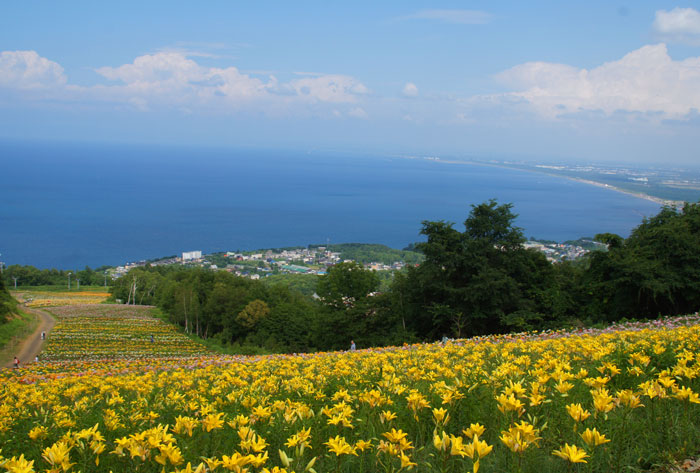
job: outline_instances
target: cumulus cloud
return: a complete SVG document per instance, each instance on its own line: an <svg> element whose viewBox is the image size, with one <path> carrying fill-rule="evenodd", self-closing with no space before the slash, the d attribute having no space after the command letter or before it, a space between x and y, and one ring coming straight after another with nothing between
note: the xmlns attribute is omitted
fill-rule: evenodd
<svg viewBox="0 0 700 473"><path fill-rule="evenodd" d="M235 67L218 68L201 66L194 60L179 52L162 52L151 55L137 57L132 64L126 64L115 68L103 67L96 71L107 79L120 81L125 84L121 93L129 93L140 96L159 97L174 101L203 102L224 102L234 105L241 105L264 102L270 104L285 102L314 103L354 103L359 95L367 94L367 88L359 81L353 77L344 75L322 74L295 80L287 83L280 83L272 74L265 81L241 72Z"/></svg>
<svg viewBox="0 0 700 473"><path fill-rule="evenodd" d="M111 80L117 80L127 83L153 83L169 81L174 82L182 82L194 77L198 79L204 77L204 70L198 66L196 62L187 58L181 52L161 52L156 54L137 57L132 64L126 64L115 68L111 67L103 67L95 70L101 75Z"/></svg>
<svg viewBox="0 0 700 473"><path fill-rule="evenodd" d="M87 87L69 85L61 65L40 56L34 51L0 51L0 87L12 90L42 90L34 97L91 103L119 103L138 110L149 110L155 107L170 107L184 111L205 110L233 110L245 108L270 114L304 112L304 107L348 104L344 111L347 116L361 116L365 112L356 106L359 98L368 93L367 86L351 76L334 74L317 74L282 83L271 75L262 79L233 67L210 67L202 65L184 51L162 51L137 57L130 63L114 67L106 66L98 68L94 71L104 79L103 83Z"/></svg>
<svg viewBox="0 0 700 473"><path fill-rule="evenodd" d="M352 77L344 75L321 75L314 77L307 77L292 81L289 85L296 93L299 97L316 102L317 101L335 103L351 103L356 101L358 96L366 94L368 90L364 85Z"/></svg>
<svg viewBox="0 0 700 473"><path fill-rule="evenodd" d="M656 12L654 21L652 26L655 33L663 39L667 41L681 42L693 44L700 44L700 12L692 8L677 8L670 11L660 10Z"/></svg>
<svg viewBox="0 0 700 473"><path fill-rule="evenodd" d="M418 90L417 86L413 83L411 82L407 82L409 83L406 83L402 91L403 95L410 97L416 97L418 94Z"/></svg>
<svg viewBox="0 0 700 473"><path fill-rule="evenodd" d="M499 96L489 96L484 99L506 101L525 101L543 115L552 118L574 113L597 111L609 116L621 112L643 114L665 118L682 118L696 110L700 110L700 57L693 57L680 61L675 61L670 57L664 44L645 46L629 53L619 60L606 63L589 70L568 65L543 62L530 62L516 66L499 74L496 78L515 90Z"/></svg>
<svg viewBox="0 0 700 473"><path fill-rule="evenodd" d="M23 89L42 89L60 87L66 84L66 80L63 68L58 64L40 56L34 51L4 51L0 53L0 87Z"/></svg>
<svg viewBox="0 0 700 473"><path fill-rule="evenodd" d="M491 18L490 14L486 12L477 10L443 9L429 9L419 11L415 13L398 18L400 20L408 20L415 19L432 20L456 24L485 24L489 22Z"/></svg>
<svg viewBox="0 0 700 473"><path fill-rule="evenodd" d="M132 63L116 67L103 67L96 70L97 73L110 80L121 82L119 86L103 86L100 90L108 94L135 97L152 101L180 103L184 102L200 104L212 101L244 102L269 95L269 91L277 86L276 78L271 77L265 82L242 73L235 67L222 68L204 67L180 52L161 52L154 54L137 57Z"/></svg>

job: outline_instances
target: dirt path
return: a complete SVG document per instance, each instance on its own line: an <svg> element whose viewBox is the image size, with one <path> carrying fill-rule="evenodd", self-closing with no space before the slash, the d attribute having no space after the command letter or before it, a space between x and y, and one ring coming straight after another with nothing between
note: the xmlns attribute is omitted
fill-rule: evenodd
<svg viewBox="0 0 700 473"><path fill-rule="evenodd" d="M33 363L35 358L40 352L45 341L41 339L41 333L46 331L47 339L51 330L55 324L55 319L45 311L41 310L22 307L23 311L34 314L38 317L39 323L35 331L31 334L20 344L16 350L17 353L11 355L13 358L16 354L22 365ZM4 367L13 367L13 360L9 359Z"/></svg>

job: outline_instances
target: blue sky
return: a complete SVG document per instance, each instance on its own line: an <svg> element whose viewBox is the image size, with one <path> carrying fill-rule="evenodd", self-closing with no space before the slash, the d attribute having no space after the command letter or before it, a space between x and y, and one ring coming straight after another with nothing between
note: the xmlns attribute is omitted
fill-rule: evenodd
<svg viewBox="0 0 700 473"><path fill-rule="evenodd" d="M239 2L225 1L187 2L170 0L142 2L46 1L3 2L0 8L0 138L26 140L72 140L328 150L369 153L545 160L572 159L577 161L698 164L697 144L700 136L700 6L696 3L634 1L624 5L605 1L567 2Z"/></svg>

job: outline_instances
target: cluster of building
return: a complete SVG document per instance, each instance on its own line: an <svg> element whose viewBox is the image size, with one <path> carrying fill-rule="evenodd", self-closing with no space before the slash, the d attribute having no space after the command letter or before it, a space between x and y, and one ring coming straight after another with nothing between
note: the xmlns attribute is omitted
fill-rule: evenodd
<svg viewBox="0 0 700 473"><path fill-rule="evenodd" d="M296 248L280 250L267 250L255 252L225 252L226 263L222 268L210 261L209 255L203 255L201 250L183 252L180 257L165 258L154 261L140 261L117 267L111 275L115 279L125 274L131 269L148 264L153 266L177 264L205 267L215 270L225 270L242 277L247 277L251 279L259 279L269 274L311 274L322 275L326 274L327 268L335 264L352 261L347 259L343 260L340 253L331 251L324 247L314 247L310 248ZM404 262L396 262L390 265L374 262L363 265L367 268L378 271L387 270L398 270L404 267Z"/></svg>
<svg viewBox="0 0 700 473"><path fill-rule="evenodd" d="M325 275L328 267L339 263L353 261L346 259L342 259L340 253L331 251L324 247L314 247L310 248L294 248L275 251L271 250L255 253L243 253L227 252L226 256L232 259L231 263L226 266L225 270L230 270L240 276L257 279L266 273L309 274ZM395 270L403 268L404 262L396 262L391 265L374 262L363 264L366 268L374 270ZM260 263L254 269L250 262L256 262ZM239 264L235 262L249 262L245 265Z"/></svg>
<svg viewBox="0 0 700 473"><path fill-rule="evenodd" d="M529 241L524 244L524 248L533 248L543 252L549 261L554 262L559 262L565 260L571 261L581 258L590 251L580 246L566 243L546 243L535 241ZM606 245L591 241L588 243L604 246Z"/></svg>
<svg viewBox="0 0 700 473"><path fill-rule="evenodd" d="M278 250L259 250L255 252L225 252L225 264L220 267L210 261L210 255L203 255L201 250L183 252L180 257L165 258L153 261L140 261L117 267L112 273L112 278L115 279L126 274L131 269L148 264L155 266L161 265L184 264L231 272L238 276L259 279L270 274L308 274L325 275L328 267L341 262L349 262L353 260L341 259L341 253L332 251L322 247L297 248ZM575 260L585 255L589 250L575 244L528 241L523 245L527 248L533 248L543 252L549 261ZM389 265L377 262L364 263L365 268L377 271L391 271L404 269L405 264L401 260ZM589 244L601 244L590 241Z"/></svg>
<svg viewBox="0 0 700 473"><path fill-rule="evenodd" d="M183 257L174 257L164 258L153 261L140 260L140 261L127 263L121 266L117 266L111 273L112 279L116 279L128 273L132 269L138 267L142 267L149 263L152 266L159 266L177 264L182 264L186 262L192 262L197 263L203 261L201 251L190 252L182 253Z"/></svg>
<svg viewBox="0 0 700 473"><path fill-rule="evenodd" d="M284 265L290 262L298 262L310 265L322 265L335 264L340 261L340 253L328 251L326 247L315 247L311 248L296 248L280 250L281 251L268 250L257 253L242 253L226 252L227 257L240 261L257 261L276 262Z"/></svg>

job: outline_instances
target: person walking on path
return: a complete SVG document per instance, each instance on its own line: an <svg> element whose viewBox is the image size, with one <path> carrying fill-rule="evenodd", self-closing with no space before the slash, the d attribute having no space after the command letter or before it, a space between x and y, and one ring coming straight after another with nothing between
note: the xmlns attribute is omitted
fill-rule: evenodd
<svg viewBox="0 0 700 473"><path fill-rule="evenodd" d="M14 359L13 364L15 369L18 369L20 364L20 362L17 356L15 356Z"/></svg>
<svg viewBox="0 0 700 473"><path fill-rule="evenodd" d="M356 346L354 340L351 340L350 351L354 351L356 350Z"/></svg>
<svg viewBox="0 0 700 473"><path fill-rule="evenodd" d="M55 320L50 314L43 310L28 308L23 308L24 311L32 314L37 318L39 322L38 326L33 333L28 336L22 341L19 342L15 357L18 361L22 359L27 360L32 360L36 355L40 353L43 345L46 341L48 335L55 324ZM0 367L14 368L14 360L9 360L9 354L5 354L6 358L0 360ZM44 339L42 340L41 335L44 331Z"/></svg>

